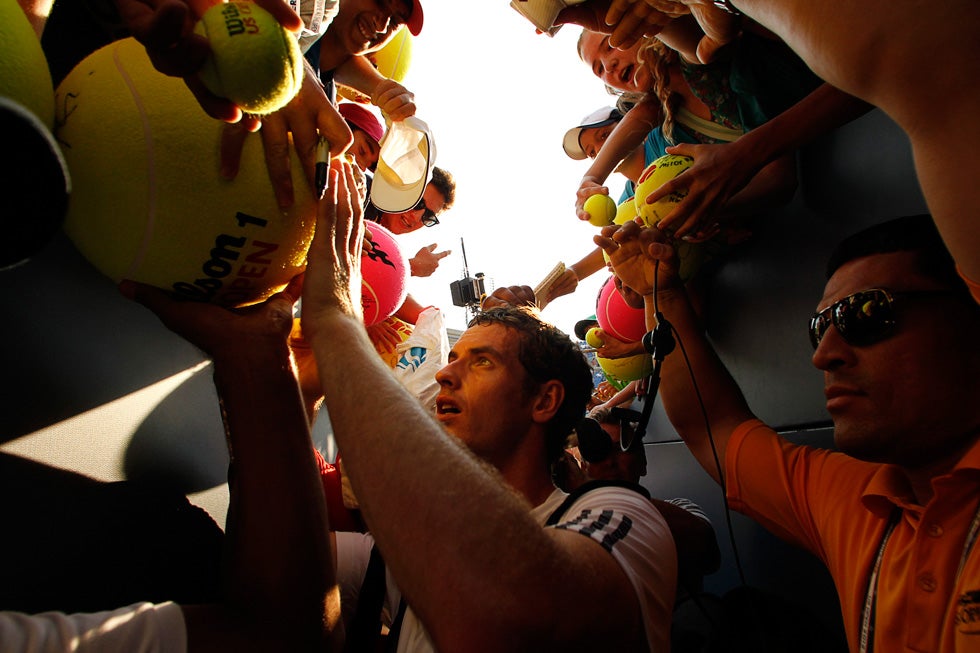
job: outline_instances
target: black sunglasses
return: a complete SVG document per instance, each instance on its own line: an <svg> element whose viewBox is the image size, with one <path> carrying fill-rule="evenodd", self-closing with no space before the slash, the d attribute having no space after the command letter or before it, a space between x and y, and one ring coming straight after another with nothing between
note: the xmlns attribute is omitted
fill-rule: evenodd
<svg viewBox="0 0 980 653"><path fill-rule="evenodd" d="M945 295L954 294L949 290L891 291L879 288L874 288L849 295L817 313L810 320L809 335L812 346L816 350L829 327L833 324L847 343L853 346L867 346L888 338L893 332L896 326L895 307L896 298L907 298L916 296Z"/></svg>
<svg viewBox="0 0 980 653"><path fill-rule="evenodd" d="M423 214L421 218L421 223L426 227L432 227L440 224L437 214L428 207L423 196L419 201L411 210L423 209Z"/></svg>

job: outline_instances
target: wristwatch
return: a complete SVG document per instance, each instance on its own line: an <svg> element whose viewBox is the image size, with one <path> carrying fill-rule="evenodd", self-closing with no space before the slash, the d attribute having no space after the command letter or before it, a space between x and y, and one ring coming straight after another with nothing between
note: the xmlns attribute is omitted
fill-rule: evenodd
<svg viewBox="0 0 980 653"><path fill-rule="evenodd" d="M716 7L734 15L741 15L741 13L731 2L731 0L713 0L713 3Z"/></svg>

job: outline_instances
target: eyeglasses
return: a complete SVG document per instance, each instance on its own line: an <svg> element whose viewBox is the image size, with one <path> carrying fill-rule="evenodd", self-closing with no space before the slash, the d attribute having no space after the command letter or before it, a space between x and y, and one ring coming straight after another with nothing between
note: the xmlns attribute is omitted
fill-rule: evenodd
<svg viewBox="0 0 980 653"><path fill-rule="evenodd" d="M426 227L432 227L440 224L437 214L428 207L423 196L419 201L411 210L423 210L423 214L421 220L422 225Z"/></svg>
<svg viewBox="0 0 980 653"><path fill-rule="evenodd" d="M642 420L642 414L636 410L613 407L610 411L610 417L614 419L618 419L620 424L620 447L622 451L629 451L633 446L636 438L639 425ZM642 441L642 432L639 437Z"/></svg>
<svg viewBox="0 0 980 653"><path fill-rule="evenodd" d="M892 334L896 326L895 309L896 298L936 295L949 295L954 293L948 290L890 291L878 287L849 295L817 313L810 320L809 335L812 346L816 350L829 327L834 325L847 344L854 346L867 346L886 339Z"/></svg>

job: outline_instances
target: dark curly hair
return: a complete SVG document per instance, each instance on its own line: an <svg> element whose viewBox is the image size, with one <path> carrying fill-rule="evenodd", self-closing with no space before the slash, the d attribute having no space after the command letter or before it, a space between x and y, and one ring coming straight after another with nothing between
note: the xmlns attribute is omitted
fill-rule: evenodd
<svg viewBox="0 0 980 653"><path fill-rule="evenodd" d="M563 402L547 427L546 444L549 462L555 462L563 453L566 438L585 413L587 403L593 388L591 370L580 348L561 330L543 321L530 309L519 307L498 307L479 313L470 321L468 327L498 325L512 329L519 337L518 358L527 373L522 382L522 392L526 395L533 393L544 383L550 380L557 380L562 383L565 393Z"/></svg>

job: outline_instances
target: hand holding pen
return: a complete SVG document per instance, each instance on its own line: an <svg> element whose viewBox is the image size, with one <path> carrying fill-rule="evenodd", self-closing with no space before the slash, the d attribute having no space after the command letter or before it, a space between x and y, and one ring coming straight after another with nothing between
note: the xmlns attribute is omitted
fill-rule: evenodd
<svg viewBox="0 0 980 653"><path fill-rule="evenodd" d="M315 169L315 193L318 200L322 199L326 189L330 156L329 145L325 137L320 136L317 143Z"/></svg>

